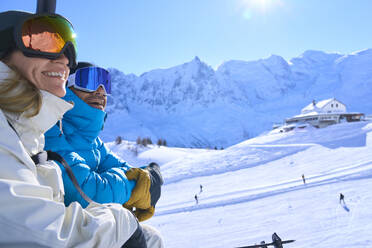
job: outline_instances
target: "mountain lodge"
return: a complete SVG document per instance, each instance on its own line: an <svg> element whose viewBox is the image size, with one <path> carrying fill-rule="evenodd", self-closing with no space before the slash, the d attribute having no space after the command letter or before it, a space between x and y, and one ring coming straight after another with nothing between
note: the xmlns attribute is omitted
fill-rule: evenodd
<svg viewBox="0 0 372 248"><path fill-rule="evenodd" d="M364 113L347 113L345 104L334 98L331 98L317 102L315 100L301 110L301 114L292 117L285 120L286 125L294 124L307 123L313 126L318 128L322 128L330 125L345 122L361 121L364 117Z"/></svg>

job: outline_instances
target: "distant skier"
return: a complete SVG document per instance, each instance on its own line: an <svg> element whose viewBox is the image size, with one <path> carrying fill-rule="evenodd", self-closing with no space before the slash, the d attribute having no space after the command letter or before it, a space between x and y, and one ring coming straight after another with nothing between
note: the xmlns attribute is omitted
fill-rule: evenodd
<svg viewBox="0 0 372 248"><path fill-rule="evenodd" d="M200 190L199 194L203 192L203 187L200 183Z"/></svg>
<svg viewBox="0 0 372 248"><path fill-rule="evenodd" d="M302 174L302 179L304 184L306 184L306 182L304 174Z"/></svg>
<svg viewBox="0 0 372 248"><path fill-rule="evenodd" d="M340 194L339 201L341 205L341 200L343 203L344 204L345 204L344 197L344 196L341 192Z"/></svg>
<svg viewBox="0 0 372 248"><path fill-rule="evenodd" d="M194 197L195 199L197 205L198 203L198 197L196 193Z"/></svg>

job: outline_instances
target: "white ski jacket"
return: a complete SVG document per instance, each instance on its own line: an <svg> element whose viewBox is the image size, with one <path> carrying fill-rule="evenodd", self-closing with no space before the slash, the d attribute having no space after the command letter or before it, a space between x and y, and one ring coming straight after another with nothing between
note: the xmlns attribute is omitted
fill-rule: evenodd
<svg viewBox="0 0 372 248"><path fill-rule="evenodd" d="M73 105L47 92L42 91L42 107L39 114L27 119L24 114L16 115L0 110L0 247L121 247L134 232L139 224L133 215L119 204L103 204L91 203L85 210L75 201L66 208L63 202L63 183L59 167L53 162L48 162L44 164L35 165L30 156L42 151L44 147L44 138L43 133L54 125ZM0 87L4 80L10 76L11 69L0 61ZM12 124L16 132L9 126L8 121Z"/></svg>

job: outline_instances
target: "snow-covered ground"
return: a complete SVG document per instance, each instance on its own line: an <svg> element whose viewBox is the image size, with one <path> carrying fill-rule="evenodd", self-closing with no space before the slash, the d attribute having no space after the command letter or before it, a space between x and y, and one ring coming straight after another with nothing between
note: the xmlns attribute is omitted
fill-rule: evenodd
<svg viewBox="0 0 372 248"><path fill-rule="evenodd" d="M339 248L372 247L372 122L357 122L334 125L323 129L304 128L282 133L272 131L223 150L212 150L162 147L154 146L146 148L137 147L133 142L124 142L120 145L109 144L110 148L120 156L135 166L141 166L153 160L160 164L165 181L161 198L157 204L155 216L145 223L155 226L163 234L166 247L170 248L175 247L233 247L257 244L263 240L270 242L272 233L277 232L282 239L296 239L294 243L284 245L284 247ZM339 195L341 191L345 196L345 205L339 204ZM199 204L195 203L194 194L198 194ZM302 174L305 174L306 184L302 180ZM203 191L199 192L202 184Z"/></svg>

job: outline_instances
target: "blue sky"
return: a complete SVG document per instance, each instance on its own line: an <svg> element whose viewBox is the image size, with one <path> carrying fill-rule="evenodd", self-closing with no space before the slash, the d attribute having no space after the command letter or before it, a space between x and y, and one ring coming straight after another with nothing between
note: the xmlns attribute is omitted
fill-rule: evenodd
<svg viewBox="0 0 372 248"><path fill-rule="evenodd" d="M140 74L153 69L171 67L191 60L196 56L209 65L215 68L223 62L234 59L248 61L267 57L274 53L288 60L310 49L331 52L349 53L372 47L372 1L368 0L176 0L78 0L57 0L57 12L70 20L73 24L78 36L78 60L92 62L103 67L114 67L126 73ZM36 0L1 0L0 11L15 9L34 12L36 8Z"/></svg>

